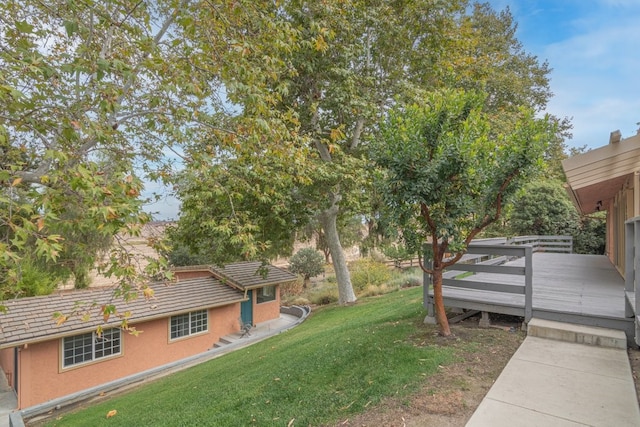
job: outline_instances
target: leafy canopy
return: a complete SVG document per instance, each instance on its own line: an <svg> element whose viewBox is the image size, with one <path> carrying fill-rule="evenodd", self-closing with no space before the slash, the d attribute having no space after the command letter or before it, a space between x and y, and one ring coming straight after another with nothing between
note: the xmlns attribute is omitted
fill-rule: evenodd
<svg viewBox="0 0 640 427"><path fill-rule="evenodd" d="M296 274L300 274L307 280L312 277L318 276L324 272L324 256L318 251L309 247L301 249L289 259L289 270Z"/></svg>
<svg viewBox="0 0 640 427"><path fill-rule="evenodd" d="M412 252L418 252L427 239L441 246L440 256L446 252L461 253L476 234L499 217L506 198L513 194L541 165L541 157L553 129L546 119L535 119L532 110L521 109L511 129L507 133L502 125L498 130L493 128L490 116L482 111L486 96L477 92L449 91L437 91L427 97L422 105L413 105L392 110L387 120L381 124L381 134L372 147L372 158L385 172L383 196L390 216L400 228L403 238Z"/></svg>

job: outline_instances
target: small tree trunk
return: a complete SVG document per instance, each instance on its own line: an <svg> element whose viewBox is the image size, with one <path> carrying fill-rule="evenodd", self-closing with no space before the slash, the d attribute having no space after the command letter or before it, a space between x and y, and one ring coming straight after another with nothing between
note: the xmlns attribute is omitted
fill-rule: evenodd
<svg viewBox="0 0 640 427"><path fill-rule="evenodd" d="M346 262L346 258L340 242L337 227L338 203L340 199L339 195L332 195L332 203L330 207L319 215L319 219L324 231L327 244L329 248L338 286L339 298L339 303L344 304L353 302L357 299L354 292Z"/></svg>
<svg viewBox="0 0 640 427"><path fill-rule="evenodd" d="M323 250L323 253L325 257L325 263L328 264L330 263L330 250L327 248Z"/></svg>
<svg viewBox="0 0 640 427"><path fill-rule="evenodd" d="M443 336L450 336L451 334L449 323L447 318L443 300L442 282L443 276L443 271L440 269L434 269L433 274L434 305L435 307L435 316L440 329L440 334Z"/></svg>

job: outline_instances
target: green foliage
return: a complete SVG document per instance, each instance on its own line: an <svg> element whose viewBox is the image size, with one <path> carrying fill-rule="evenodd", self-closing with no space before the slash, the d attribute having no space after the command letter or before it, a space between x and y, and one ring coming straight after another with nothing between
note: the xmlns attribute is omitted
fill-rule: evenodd
<svg viewBox="0 0 640 427"><path fill-rule="evenodd" d="M185 37L187 29L181 26L181 19L192 14L186 4L179 7L171 2L135 3L124 1L71 3L57 0L44 3L30 0L25 2L7 1L0 4L3 25L0 31L0 197L0 267L10 278L16 277L23 260L34 255L33 264L58 278L73 277L78 287L88 286L88 272L118 233L136 234L150 217L142 212L142 184L137 174L158 178L167 167L164 150L195 138L202 129L186 125L203 105L211 112L218 104L204 98L217 90L210 74L192 66L192 46ZM149 277L122 247L115 245L103 270L121 280L120 295L127 297L137 294L139 284ZM11 279L2 282L6 292L13 292L18 283Z"/></svg>
<svg viewBox="0 0 640 427"><path fill-rule="evenodd" d="M336 286L330 287L324 287L317 289L312 290L309 296L309 300L312 304L320 306L325 305L334 304L338 302L339 300L338 290Z"/></svg>
<svg viewBox="0 0 640 427"><path fill-rule="evenodd" d="M421 344L425 329L420 320L424 317L421 289L415 288L381 297L364 300L348 309L333 307L319 309L302 324L287 332L172 375L73 413L64 414L51 421L51 425L62 426L128 426L195 425L204 423L217 426L268 425L331 425L365 411L388 398L399 398L415 392L440 368L456 361L455 347L425 346ZM116 416L106 420L105 414L114 407L118 412ZM460 346L461 351L468 351L471 344ZM153 406L154 411L142 410Z"/></svg>
<svg viewBox="0 0 640 427"><path fill-rule="evenodd" d="M360 292L370 286L379 287L384 285L391 279L392 275L388 266L383 263L377 262L369 258L363 258L350 263L350 272L353 285L356 291Z"/></svg>
<svg viewBox="0 0 640 427"><path fill-rule="evenodd" d="M171 266L180 266L201 265L208 264L208 258L204 256L200 255L195 255L186 247L180 244L176 244L171 246L167 256L168 261Z"/></svg>
<svg viewBox="0 0 640 427"><path fill-rule="evenodd" d="M562 182L551 180L540 180L527 184L514 200L514 208L511 215L510 224L514 235L567 235L576 236L580 227L580 219L579 215L562 186Z"/></svg>
<svg viewBox="0 0 640 427"><path fill-rule="evenodd" d="M136 2L117 0L106 2L31 1L2 1L0 8L3 23L0 33L0 219L0 270L15 273L26 254L36 253L37 264L61 277L73 275L78 286L87 286L87 272L117 234L137 235L150 217L142 212L141 178L173 184L175 163L201 164L202 159L217 161L217 155L242 145L245 154L259 152L268 157L274 153L291 160L282 141L290 130L280 123L296 122L293 114L276 112L273 105L287 87L266 88L286 76L288 67L279 51L290 51L295 43L294 33L285 24L275 25L273 2L246 0L229 3L177 2L170 1ZM119 296L134 297L147 280L163 269L164 262L151 260L143 270L122 245L114 244L101 270L120 280ZM241 100L245 117L228 111L230 102L238 105ZM231 230L244 242L250 226ZM262 149L265 138L277 141L272 149ZM8 292L17 283L13 279L2 282Z"/></svg>
<svg viewBox="0 0 640 427"><path fill-rule="evenodd" d="M279 255L290 255L293 247L295 224L307 222L310 213L304 199L291 190L302 175L296 172L295 165L286 165L268 158L254 160L251 168L234 159L226 159L224 163L201 170L194 176L194 171L188 170L183 173L178 191L182 201L182 214L172 235L173 242L188 249L193 255L208 259L210 263L223 264L240 260L259 259L272 259Z"/></svg>
<svg viewBox="0 0 640 427"><path fill-rule="evenodd" d="M518 111L496 115L484 112L487 94L449 90L429 94L422 104L395 108L381 125L380 136L372 147L372 158L385 172L383 187L387 214L391 222L398 227L403 241L410 252L421 254L424 247L431 252L433 267L424 270L432 275L435 294L435 313L443 335L451 335L442 297L442 270L460 259L470 243L480 232L500 218L506 201L542 166L542 156L555 130L548 119L535 119L533 110L523 108Z"/></svg>
<svg viewBox="0 0 640 427"><path fill-rule="evenodd" d="M440 256L445 252L462 253L472 238L500 217L504 202L540 167L541 157L552 130L546 120L534 119L531 111L523 110L514 126L506 134L500 129L492 129L490 121L482 111L484 97L480 94L451 91L444 91L430 95L422 106L412 106L392 111L387 121L382 124L380 137L373 146L372 156L378 165L386 169L384 195L389 215L401 229L403 239L409 251L419 252L423 243L429 238L442 249Z"/></svg>
<svg viewBox="0 0 640 427"><path fill-rule="evenodd" d="M17 297L25 297L47 295L54 291L58 285L59 277L45 271L30 259L26 258L22 260L17 272L17 276L13 278L3 275L3 280L13 280L14 285L10 287L6 286L2 287L4 289L11 289L10 293L0 294L0 300ZM7 274L14 274L12 270Z"/></svg>
<svg viewBox="0 0 640 427"><path fill-rule="evenodd" d="M302 275L307 282L312 277L318 276L324 272L324 256L316 250L312 248L302 248L289 259L289 270L293 273Z"/></svg>
<svg viewBox="0 0 640 427"><path fill-rule="evenodd" d="M352 217L365 217L370 231L368 240L362 244L363 254L378 246L378 236L387 236L379 210L380 198L371 185L378 171L368 163L369 141L378 134L378 124L391 107L405 105L424 98L425 94L438 88L461 88L487 91L483 109L492 112L510 112L492 117L504 129L511 125L521 106L542 110L550 96L547 64L524 52L515 35L515 24L509 12L496 13L488 5L471 6L468 1L357 2L352 0L316 2L290 0L275 3L259 2L254 6L243 1L237 15L249 15L244 32L228 26L229 36L209 25L198 11L193 31L202 35L200 61L207 63L210 46L203 40L241 40L220 78L240 112L229 121L239 125L230 133L213 126L211 138L195 141L189 149L187 170L178 192L183 201L185 236L217 243L210 249L212 258L224 258L230 253L242 258L252 257L267 258L291 252L291 240L287 238L311 223L323 226L318 239L322 250L339 253L348 242L343 225ZM351 287L343 260L333 255L341 294L348 296ZM227 179L218 169L230 160L246 173L229 172L235 179ZM188 227L195 220L203 223L202 230ZM241 18L228 18L231 25ZM236 244L223 243L232 237Z"/></svg>
<svg viewBox="0 0 640 427"><path fill-rule="evenodd" d="M396 243L382 246L382 251L386 257L394 261L395 268L400 268L403 261L409 260L415 257L415 253L411 253L404 245L400 243Z"/></svg>
<svg viewBox="0 0 640 427"><path fill-rule="evenodd" d="M423 284L423 271L418 267L416 268L410 268L394 272L392 279L388 281L389 288L394 289L398 289L411 287L422 286Z"/></svg>
<svg viewBox="0 0 640 427"><path fill-rule="evenodd" d="M572 235L574 244L574 252L584 254L604 254L606 227L606 218L603 213L590 217L581 218L576 209L571 202L561 182L556 180L538 180L527 185L514 200L514 208L511 215L510 224L513 235Z"/></svg>
<svg viewBox="0 0 640 427"><path fill-rule="evenodd" d="M604 255L606 247L606 212L602 212L587 216L581 218L581 226L578 234L574 238L574 252L581 254L589 254Z"/></svg>

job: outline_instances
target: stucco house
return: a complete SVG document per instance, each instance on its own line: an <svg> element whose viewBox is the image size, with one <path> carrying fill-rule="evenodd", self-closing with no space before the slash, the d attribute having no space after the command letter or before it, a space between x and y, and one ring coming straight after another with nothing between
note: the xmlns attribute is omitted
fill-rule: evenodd
<svg viewBox="0 0 640 427"><path fill-rule="evenodd" d="M9 312L0 315L0 365L18 398L18 409L23 409L193 356L210 350L221 337L239 331L242 323L255 324L280 317L280 286L296 280L296 275L270 265L261 268L261 262L244 262L227 265L223 268L207 266L183 267L175 270L177 281L169 285L162 283L151 284L155 294L151 299L139 298L129 302L114 301L112 288L58 293L46 296L17 299L4 302ZM120 329L120 319L113 315L105 322L98 308L113 301L119 313L131 312L128 323L140 332L136 337ZM58 326L53 316L54 312L68 313L75 310L77 314ZM99 325L103 331L101 337L96 333Z"/></svg>

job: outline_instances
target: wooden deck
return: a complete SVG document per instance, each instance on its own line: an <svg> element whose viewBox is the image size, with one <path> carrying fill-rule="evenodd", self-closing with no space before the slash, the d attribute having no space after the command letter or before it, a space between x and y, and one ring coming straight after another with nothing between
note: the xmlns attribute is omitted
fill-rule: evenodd
<svg viewBox="0 0 640 427"><path fill-rule="evenodd" d="M625 281L605 256L535 252L533 256L532 304L533 308L532 317L537 318L624 330L631 339L634 335L634 327L633 318L625 317ZM459 288L444 286L443 291L445 306L521 316L525 317L525 295L484 290ZM462 280L519 286L525 287L524 276L479 272ZM525 257L503 264L509 266L524 266ZM427 299L431 300L433 294L431 290Z"/></svg>

